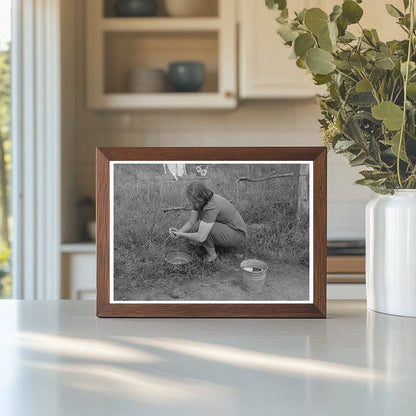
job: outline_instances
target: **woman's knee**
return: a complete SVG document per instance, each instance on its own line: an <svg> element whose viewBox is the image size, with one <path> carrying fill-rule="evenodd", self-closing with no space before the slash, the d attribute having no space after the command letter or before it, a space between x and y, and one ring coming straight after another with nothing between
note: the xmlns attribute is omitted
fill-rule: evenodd
<svg viewBox="0 0 416 416"><path fill-rule="evenodd" d="M219 247L227 248L231 248L236 247L243 243L246 237L242 234L238 232L230 227L222 225L218 227L213 228L207 239L209 243Z"/></svg>

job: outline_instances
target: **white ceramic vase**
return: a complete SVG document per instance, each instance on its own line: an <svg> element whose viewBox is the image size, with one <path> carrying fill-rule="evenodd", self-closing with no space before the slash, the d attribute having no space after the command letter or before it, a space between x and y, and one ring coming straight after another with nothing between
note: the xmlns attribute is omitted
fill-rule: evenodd
<svg viewBox="0 0 416 416"><path fill-rule="evenodd" d="M367 304L369 309L379 312L396 315L416 317L416 190L397 190L393 196L379 196L368 203L366 210L366 268Z"/></svg>

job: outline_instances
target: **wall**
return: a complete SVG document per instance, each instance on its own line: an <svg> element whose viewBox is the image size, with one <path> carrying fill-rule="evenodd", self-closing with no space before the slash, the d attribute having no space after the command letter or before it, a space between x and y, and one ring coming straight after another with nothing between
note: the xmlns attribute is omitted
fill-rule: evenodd
<svg viewBox="0 0 416 416"><path fill-rule="evenodd" d="M63 198L65 207L70 213L77 210L77 201L86 196L94 197L95 187L95 146L312 146L321 145L321 135L318 122L319 109L314 99L306 100L264 101L242 102L235 111L151 111L129 112L96 112L88 111L85 106L85 40L84 4L83 0L74 0L75 10L75 18L66 20L67 42L65 46L66 60L74 65L73 77L64 71L63 83L70 92L74 82L74 113L66 125L71 132L65 136L68 142L65 147L67 153L63 155L64 165L64 183ZM372 194L365 188L352 184L359 175L340 157L330 153L329 159L328 180L329 214L328 225L329 237L335 238L347 237L351 238L364 236L364 212L363 207ZM74 227L66 222L63 238L67 242L76 238L73 233ZM69 140L73 134L74 141Z"/></svg>

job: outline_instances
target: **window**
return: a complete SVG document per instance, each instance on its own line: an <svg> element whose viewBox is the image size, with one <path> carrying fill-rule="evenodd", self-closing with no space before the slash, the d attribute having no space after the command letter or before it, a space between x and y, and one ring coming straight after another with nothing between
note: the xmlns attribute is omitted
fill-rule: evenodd
<svg viewBox="0 0 416 416"><path fill-rule="evenodd" d="M10 62L11 26L11 0L0 0L0 298L7 298L11 296L12 290L10 259L11 248L10 233L11 220L10 215L10 177L11 161L10 114Z"/></svg>

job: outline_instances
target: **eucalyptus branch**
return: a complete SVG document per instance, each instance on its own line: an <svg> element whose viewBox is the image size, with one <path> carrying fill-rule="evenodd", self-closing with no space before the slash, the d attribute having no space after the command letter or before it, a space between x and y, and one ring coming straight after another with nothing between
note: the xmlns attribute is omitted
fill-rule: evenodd
<svg viewBox="0 0 416 416"><path fill-rule="evenodd" d="M399 27L404 31L405 31L406 34L409 35L409 32L407 28L398 23Z"/></svg>
<svg viewBox="0 0 416 416"><path fill-rule="evenodd" d="M359 26L364 37L368 44L371 45L374 49L374 50L378 51L377 45L375 45L371 39L365 34L363 26L358 21L358 26Z"/></svg>
<svg viewBox="0 0 416 416"><path fill-rule="evenodd" d="M347 78L351 80L355 83L359 82L358 81L352 77L338 69L339 68L335 68L335 71L339 73Z"/></svg>
<svg viewBox="0 0 416 416"><path fill-rule="evenodd" d="M353 5L350 1L342 7L335 6L331 15L317 7L305 9L301 21L289 18L287 8L282 14L280 23L286 26L279 33L283 40L296 31L298 36L296 55L304 59L305 68L314 76L319 83L326 83L329 95L320 98L322 118L320 122L323 130L325 142L340 144L334 147L334 151L355 160L354 164L365 166L370 170L365 172L365 184L380 194L390 193L399 188L416 188L416 148L406 146L408 139L412 142L416 139L413 124L416 117L416 94L414 90L416 83L416 72L412 68L416 53L415 12L416 0L404 0L405 12L403 17L395 8L387 7L388 11L406 34L405 40L392 40L385 42L379 40L371 28L364 29L360 21L365 13L358 0ZM362 32L356 36L350 36L347 32L339 31L336 37L332 27L341 16L344 20L345 29L352 24ZM266 0L271 9L287 4L284 0ZM389 172L388 180L380 180L378 173L381 169ZM358 148L362 151L362 157L357 159ZM357 89L368 93L357 95ZM322 43L317 41L323 33ZM400 65L400 72L395 64Z"/></svg>
<svg viewBox="0 0 416 416"><path fill-rule="evenodd" d="M414 17L415 12L414 7L415 0L410 0L410 26L408 42L408 47L406 65L406 69L404 79L404 84L403 88L404 94L403 111L402 124L400 132L400 136L399 143L397 159L397 171L398 181L401 188L402 186L402 182L400 168L400 163L404 138L404 134L406 125L406 112L408 99L407 98L407 86L409 78L409 71L412 54L413 47L414 27Z"/></svg>
<svg viewBox="0 0 416 416"><path fill-rule="evenodd" d="M380 103L380 101L378 93L373 84L369 78L363 67L362 66L362 71L360 71L361 76L363 76L363 79L367 80L369 83L371 88L372 94L378 104Z"/></svg>
<svg viewBox="0 0 416 416"><path fill-rule="evenodd" d="M393 83L392 91L391 92L390 96L389 98L391 102L393 98L393 97L397 82L396 78ZM395 102L394 100L393 102Z"/></svg>
<svg viewBox="0 0 416 416"><path fill-rule="evenodd" d="M400 88L395 97L393 101L395 103L398 99L403 90L403 88Z"/></svg>

